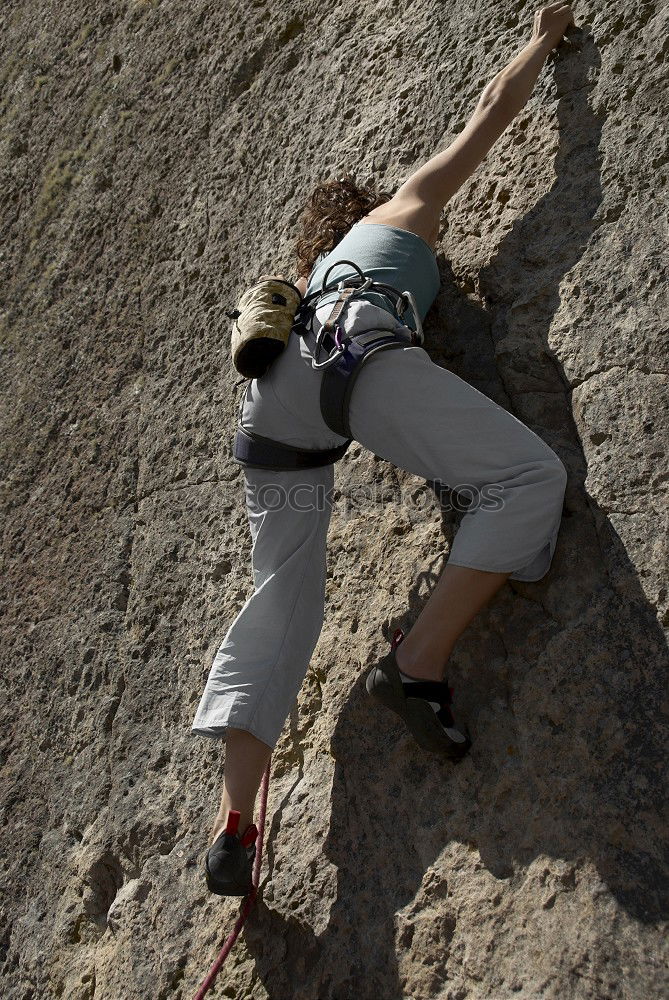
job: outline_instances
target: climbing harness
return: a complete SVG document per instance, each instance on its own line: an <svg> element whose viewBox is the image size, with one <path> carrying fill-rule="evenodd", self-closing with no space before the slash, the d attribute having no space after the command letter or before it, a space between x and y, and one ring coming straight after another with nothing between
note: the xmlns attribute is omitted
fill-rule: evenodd
<svg viewBox="0 0 669 1000"><path fill-rule="evenodd" d="M275 470L293 470L313 468L331 464L343 456L349 445L349 440L343 445L327 450L307 450L284 444L262 436L239 425L236 431L233 451L235 460L241 464Z"/></svg>
<svg viewBox="0 0 669 1000"><path fill-rule="evenodd" d="M413 294L409 291L399 292L394 286L372 280L353 261L341 260L332 264L325 273L321 288L304 297L296 310L292 330L301 337L313 332L313 321L321 299L334 290L340 292L330 314L316 336L312 368L322 372L320 396L321 413L327 426L347 441L335 449L315 450L295 448L259 435L239 425L234 439L233 456L240 465L273 470L313 468L333 463L343 456L352 440L348 414L350 398L357 378L364 363L381 350L401 348L408 344L421 345L424 339L419 311ZM346 333L343 317L350 302L364 297L368 292L378 293L389 301L395 317L401 321L408 306L413 313L416 329L393 330L370 328ZM332 269L344 264L350 265L357 275L341 280L327 281Z"/></svg>
<svg viewBox="0 0 669 1000"><path fill-rule="evenodd" d="M226 958L230 952L256 899L259 885L269 783L271 760L270 756L263 775L260 792L259 831L257 842L257 847L253 870L252 881L253 886L252 890L245 899L241 912L232 930L193 999L202 1000L214 984Z"/></svg>
<svg viewBox="0 0 669 1000"><path fill-rule="evenodd" d="M361 298L370 291L379 293L389 300L396 317L401 320L408 305L413 313L417 329L409 334L409 343L421 345L424 339L420 317L414 297L410 291L400 292L392 286L371 280L353 261L339 261L329 267L324 276L322 288L305 299L306 306L314 299L310 320L312 324L318 301L327 292L327 279L332 268L347 263L357 272L357 276L343 280L336 284L339 295L328 318L318 332L312 367L323 372L320 395L321 413L326 424L339 435L351 440L352 436L348 418L349 401L357 378L363 366L373 355L382 350L407 347L407 338L394 331L373 328L347 333L342 318L348 305L356 298ZM320 355L324 348L328 351L327 357L320 362Z"/></svg>

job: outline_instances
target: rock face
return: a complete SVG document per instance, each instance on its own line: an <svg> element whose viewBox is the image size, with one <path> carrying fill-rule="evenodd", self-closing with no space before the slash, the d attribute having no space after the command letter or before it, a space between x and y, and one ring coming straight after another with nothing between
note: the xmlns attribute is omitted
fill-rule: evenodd
<svg viewBox="0 0 669 1000"><path fill-rule="evenodd" d="M533 8L529 4L422 0L406 10L388 2L185 4L163 1L4 4L1 98L3 568L2 579L2 993L6 1000L191 998L237 914L238 902L208 895L200 868L224 767L224 745L190 736L191 720L216 648L252 586L240 470L229 457L240 390L228 359L230 309L249 280L268 270L294 275L290 255L297 219L312 184L349 169L392 190L463 127L485 83L528 39ZM666 786L667 464L666 207L666 12L660 3L594 1L568 47L547 64L528 105L446 210L439 248L442 288L426 326L431 356L517 414L559 453L570 472L563 523L552 571L539 583L506 585L458 642L449 672L475 740L471 756L456 768L421 753L406 731L367 699L363 679L395 627L414 620L443 566L456 523L424 484L355 447L337 467L338 500L331 528L327 620L313 662L273 757L262 893L212 995L281 1000L454 1000L666 997ZM374 483L376 500L361 507L354 487Z"/></svg>

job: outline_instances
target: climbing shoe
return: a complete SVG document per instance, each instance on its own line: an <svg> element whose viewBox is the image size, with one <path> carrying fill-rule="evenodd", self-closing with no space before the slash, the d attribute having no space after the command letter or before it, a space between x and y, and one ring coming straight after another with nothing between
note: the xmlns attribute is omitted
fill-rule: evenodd
<svg viewBox="0 0 669 1000"><path fill-rule="evenodd" d="M451 709L453 692L446 681L414 680L403 679L396 660L395 650L405 636L402 630L398 628L393 637L390 652L371 670L366 681L366 688L369 694L401 717L417 742L423 749L443 755L453 760L460 760L472 746L469 737L457 730Z"/></svg>
<svg viewBox="0 0 669 1000"><path fill-rule="evenodd" d="M256 853L255 842L258 830L254 824L249 825L240 838L238 831L240 812L230 809L226 826L209 849L205 859L205 867L207 886L212 893L227 896L245 896L253 890L252 878L253 865Z"/></svg>

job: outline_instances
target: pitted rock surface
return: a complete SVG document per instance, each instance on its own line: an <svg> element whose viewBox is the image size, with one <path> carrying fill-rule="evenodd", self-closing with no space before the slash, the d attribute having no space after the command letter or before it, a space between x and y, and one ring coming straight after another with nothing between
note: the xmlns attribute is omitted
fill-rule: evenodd
<svg viewBox="0 0 669 1000"><path fill-rule="evenodd" d="M2 993L6 1000L191 998L238 913L238 902L208 895L201 864L224 770L225 746L190 735L190 723L217 646L252 588L241 474L229 451L241 391L229 359L229 308L260 273L295 275L290 254L298 217L312 185L348 170L391 191L463 127L483 86L530 36L532 5L419 0L408 9L388 2L292 3L147 0L46 4L9 0L3 5L0 71L2 454ZM666 735L667 599L667 14L661 3L592 1L556 57L547 62L528 105L445 210L438 250L442 289L425 325L430 355L517 415L557 451L570 472L561 533L552 569L540 582L507 584L458 641L448 674L475 741L470 757L456 767L422 754L402 726L369 703L363 679L398 625L411 626L444 564L459 515L422 483L356 446L337 467L337 503L330 531L327 620L304 685L274 754L261 896L211 995L278 1000L566 1000L649 1000L667 995Z"/></svg>

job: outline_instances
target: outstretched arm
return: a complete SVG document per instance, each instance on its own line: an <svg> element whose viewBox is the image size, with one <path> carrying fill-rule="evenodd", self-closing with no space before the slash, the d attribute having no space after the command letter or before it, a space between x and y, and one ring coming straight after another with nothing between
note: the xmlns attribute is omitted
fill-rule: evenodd
<svg viewBox="0 0 669 1000"><path fill-rule="evenodd" d="M436 207L440 210L480 164L492 146L527 102L548 54L561 40L568 26L574 23L571 7L563 0L559 0L539 10L535 15L532 38L516 57L485 87L473 115L464 129L445 151L439 152L413 173L394 195L393 201L398 209L405 205L412 215L424 204L431 215Z"/></svg>

